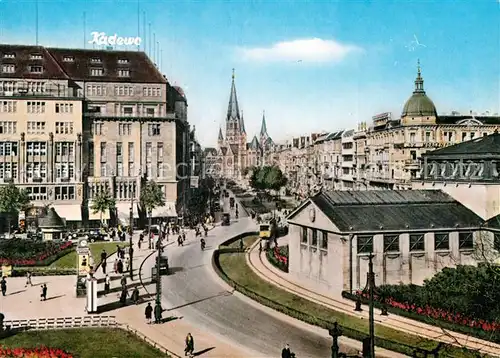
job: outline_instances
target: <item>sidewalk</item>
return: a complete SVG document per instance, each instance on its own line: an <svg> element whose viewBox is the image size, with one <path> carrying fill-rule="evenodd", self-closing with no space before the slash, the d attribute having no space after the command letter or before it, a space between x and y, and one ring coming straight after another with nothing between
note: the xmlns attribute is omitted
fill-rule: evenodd
<svg viewBox="0 0 500 358"><path fill-rule="evenodd" d="M276 268L268 262L264 252L260 253L256 244L247 254L247 262L256 274L263 279L292 293L328 307L334 310L364 319L368 319L368 306L363 306L363 312L358 312L354 311L354 302L340 296L336 297L332 297L331 293L321 292L317 289L295 277ZM378 309L374 320L378 324L422 337L442 342L461 345L485 353L493 355L500 355L500 345L462 334L457 333L444 330L439 327L430 325L396 315L390 313L388 316L382 316L378 314ZM284 240L285 242L288 238L282 238Z"/></svg>
<svg viewBox="0 0 500 358"><path fill-rule="evenodd" d="M182 318L175 310L171 311L165 312L163 317L164 323L160 324L147 324L145 320L144 313L146 303L135 306L129 306L118 310L114 313L118 321L122 323L128 324L154 341L166 347L173 352L184 357L185 338L188 332L193 335L195 342L195 353L204 357L232 358L249 357L253 355L212 335L191 325ZM145 262L142 269L143 274L142 278L145 283L151 281L151 269L155 264L156 254L152 254ZM197 240L194 236L194 232L191 231L187 234L186 241ZM152 284L146 287L148 292L154 294L156 290L156 286ZM162 305L165 310L167 306L164 302Z"/></svg>

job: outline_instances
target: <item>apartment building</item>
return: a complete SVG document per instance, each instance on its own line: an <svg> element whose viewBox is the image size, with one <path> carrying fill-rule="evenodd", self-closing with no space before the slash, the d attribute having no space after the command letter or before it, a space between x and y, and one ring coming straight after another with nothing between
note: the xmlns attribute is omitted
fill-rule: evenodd
<svg viewBox="0 0 500 358"><path fill-rule="evenodd" d="M182 205L178 197L177 164L188 155L186 138L177 135L188 131L187 114L187 102L181 89L172 88L144 52L45 48L37 46L0 45L0 108L1 166L0 175L4 181L11 181L28 189L35 208L50 205L68 222L87 223L101 219L101 215L91 212L92 200L99 191L108 190L117 200L116 210L104 213L103 218L114 223L128 223L132 207L134 219L144 214L138 205L140 189L144 179L154 180L161 186L165 195L166 205L152 212L154 217L177 217L177 211Z"/></svg>
<svg viewBox="0 0 500 358"><path fill-rule="evenodd" d="M403 107L401 116L396 118L390 113L382 113L372 117L372 122L369 126L366 122L360 123L356 130L345 130L340 137L334 132L320 137L313 143L315 158L306 163L304 158L300 164L303 172L308 172L307 168L329 156L339 158L340 153L340 162L329 161L328 166L333 172L326 170L324 166L320 171L326 174L327 181L320 181L323 187L339 190L407 189L412 189L412 182L418 178L421 170L421 157L427 152L491 134L500 128L500 115L486 112L481 114L471 112L465 115L455 112L444 115L438 115L435 105L425 92L421 70L419 65L413 93ZM287 175L293 179L289 185L293 188L300 186L296 173L292 171ZM337 173L339 164L341 172ZM333 185L328 185L331 179Z"/></svg>

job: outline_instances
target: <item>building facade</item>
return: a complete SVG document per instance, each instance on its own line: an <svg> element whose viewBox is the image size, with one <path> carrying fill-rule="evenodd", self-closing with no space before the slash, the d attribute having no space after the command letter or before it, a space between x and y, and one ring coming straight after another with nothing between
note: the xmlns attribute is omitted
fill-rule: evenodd
<svg viewBox="0 0 500 358"><path fill-rule="evenodd" d="M68 222L80 225L100 220L102 216L89 209L96 194L107 189L116 200L116 209L103 214L103 219L108 219L115 224L128 224L131 207L135 218L141 214L139 203L140 190L145 180L153 180L160 185L165 195L166 205L152 213L156 217L176 217L184 199L179 200L178 192L184 192L184 182L178 180L177 166L178 162L189 162L188 137L178 135L189 131L187 120L187 102L180 89L173 88L143 52L64 49L27 46L1 45L0 50L0 90L1 102L0 121L5 129L0 132L4 152L2 156L3 182L12 182L28 190L34 207L51 206Z"/></svg>
<svg viewBox="0 0 500 358"><path fill-rule="evenodd" d="M368 255L373 254L374 269L377 284L421 284L443 268L459 265L473 265L486 260L496 261L500 256L500 245L499 224L484 221L476 214L441 190L400 190L374 191L336 191L322 192L308 199L287 218L290 228L289 255L289 273L301 279L301 283L313 290L337 297L343 290L351 292L365 288L368 271Z"/></svg>
<svg viewBox="0 0 500 358"><path fill-rule="evenodd" d="M321 187L343 190L404 189L411 189L413 180L417 178L421 165L419 158L431 151L491 134L500 128L500 115L487 112L480 114L472 112L464 115L457 112L439 116L435 106L425 91L421 70L419 64L414 85L414 91L404 105L400 116L396 118L390 113L383 113L372 117L371 123L361 122L355 130L345 130L340 137L334 132L321 136L309 144L315 147L313 156L306 162L302 151L292 154L292 148L286 148L293 161L300 161L303 171L307 171L307 177L314 174L309 168L328 159L320 171L327 174L317 179ZM289 189L304 197L304 190L297 189L304 186L304 180L293 168L285 173L289 178ZM340 163L335 162L340 153Z"/></svg>

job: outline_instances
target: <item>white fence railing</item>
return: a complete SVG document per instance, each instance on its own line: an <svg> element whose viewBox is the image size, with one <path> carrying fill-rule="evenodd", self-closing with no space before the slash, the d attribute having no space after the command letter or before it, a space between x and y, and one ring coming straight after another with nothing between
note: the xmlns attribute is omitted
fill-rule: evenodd
<svg viewBox="0 0 500 358"><path fill-rule="evenodd" d="M24 328L34 330L64 329L68 328L93 327L109 327L118 326L114 316L83 316L79 317L68 317L46 318L11 320L4 320L4 328L16 329L20 329Z"/></svg>
<svg viewBox="0 0 500 358"><path fill-rule="evenodd" d="M60 329L81 328L104 327L113 327L122 329L132 333L140 339L151 345L165 354L175 358L180 358L180 356L176 354L152 340L142 333L126 324L117 323L115 316L81 316L79 317L66 317L44 318L13 320L5 320L3 324L4 329L10 329L14 330L18 329L37 330L47 330Z"/></svg>

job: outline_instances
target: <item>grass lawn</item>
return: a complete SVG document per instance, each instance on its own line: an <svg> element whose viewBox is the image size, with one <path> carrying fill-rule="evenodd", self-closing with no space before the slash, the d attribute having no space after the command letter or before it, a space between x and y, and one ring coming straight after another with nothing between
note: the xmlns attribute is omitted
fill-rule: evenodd
<svg viewBox="0 0 500 358"><path fill-rule="evenodd" d="M244 253L221 253L219 257L220 265L223 271L230 279L249 290L256 293L261 296L303 313L309 316L320 320L332 322L336 321L342 326L360 331L368 334L369 330L368 321L339 312L335 311L324 306L313 302L277 287L260 278L246 263ZM437 342L429 340L376 324L375 333L377 337L384 338L400 344L432 350L437 346ZM440 351L443 357L474 357L470 352L465 352L458 348L450 348ZM253 237L248 238L250 241Z"/></svg>
<svg viewBox="0 0 500 358"><path fill-rule="evenodd" d="M23 332L7 338L0 340L0 345L13 348L17 347L32 348L40 346L44 346L62 349L78 358L112 357L143 358L157 358L165 355L150 345L141 340L133 334L117 328L112 329L100 328L85 328L83 329L75 329Z"/></svg>
<svg viewBox="0 0 500 358"><path fill-rule="evenodd" d="M115 251L116 251L116 244L123 248L129 244L125 242L96 242L94 243L89 243L90 250L93 257L96 265L100 263L100 254L104 248L108 254L108 255ZM59 269L76 268L77 255L76 250L64 256L54 262L49 266L50 268Z"/></svg>
<svg viewBox="0 0 500 358"><path fill-rule="evenodd" d="M243 237L244 248L246 249L248 248L258 240L260 238L257 236L248 236L244 238ZM223 246L226 248L239 248L239 240L238 240L234 242L228 245L229 246Z"/></svg>

